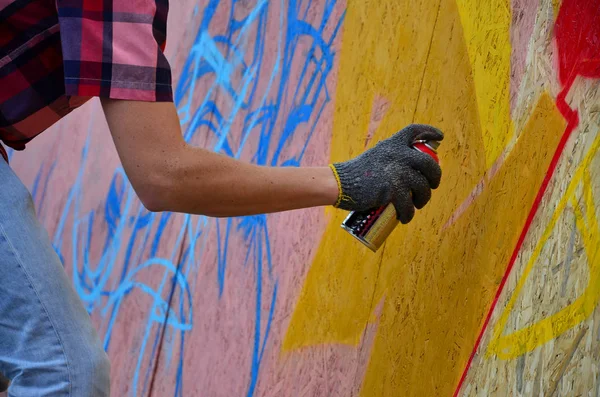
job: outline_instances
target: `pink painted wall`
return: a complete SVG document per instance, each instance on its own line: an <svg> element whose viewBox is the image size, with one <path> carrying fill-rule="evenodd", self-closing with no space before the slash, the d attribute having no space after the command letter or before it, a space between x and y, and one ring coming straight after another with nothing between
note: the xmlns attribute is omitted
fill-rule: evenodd
<svg viewBox="0 0 600 397"><path fill-rule="evenodd" d="M123 174L98 101L92 101L34 140L23 153L11 152L11 164L32 192L39 215L103 338L112 362L112 392L117 396L209 395L214 396L256 395L259 378L272 371L290 311L325 225L321 208L266 216L219 220L181 214L151 214L142 207ZM187 141L249 161L271 165L326 165L328 161L332 106L336 80L336 58L345 4L341 1L247 1L171 1L166 52L173 68L177 104ZM224 88L228 78L235 95Z"/></svg>

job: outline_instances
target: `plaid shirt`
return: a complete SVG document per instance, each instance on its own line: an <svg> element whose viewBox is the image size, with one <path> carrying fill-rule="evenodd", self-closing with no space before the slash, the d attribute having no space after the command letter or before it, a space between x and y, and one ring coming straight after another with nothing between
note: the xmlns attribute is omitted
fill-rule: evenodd
<svg viewBox="0 0 600 397"><path fill-rule="evenodd" d="M172 101L170 66L163 53L166 40L166 25L169 0L0 0L0 141L17 150L23 150L26 143L92 97L98 96L119 99L147 101ZM6 160L6 153L0 144L0 152Z"/></svg>

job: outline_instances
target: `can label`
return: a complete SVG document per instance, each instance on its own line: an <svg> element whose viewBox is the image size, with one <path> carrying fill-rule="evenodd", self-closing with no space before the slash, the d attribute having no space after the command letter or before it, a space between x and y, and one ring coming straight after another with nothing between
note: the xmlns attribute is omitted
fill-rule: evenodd
<svg viewBox="0 0 600 397"><path fill-rule="evenodd" d="M392 203L388 205L366 211L355 211L351 212L342 223L341 227L348 232L375 253L378 250L397 225L399 223L395 209ZM412 145L415 149L430 155L438 163L437 149L440 143L436 141L417 141Z"/></svg>

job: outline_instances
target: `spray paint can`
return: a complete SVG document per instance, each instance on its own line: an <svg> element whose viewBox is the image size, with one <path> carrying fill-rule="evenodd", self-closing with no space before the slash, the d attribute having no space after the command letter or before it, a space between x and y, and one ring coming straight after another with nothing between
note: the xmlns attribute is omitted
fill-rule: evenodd
<svg viewBox="0 0 600 397"><path fill-rule="evenodd" d="M388 205L365 211L354 211L349 214L340 226L374 252L378 250L397 225L399 223L394 205L390 203ZM437 149L440 143L437 141L428 141L420 140L413 143L413 148L429 155L438 163Z"/></svg>

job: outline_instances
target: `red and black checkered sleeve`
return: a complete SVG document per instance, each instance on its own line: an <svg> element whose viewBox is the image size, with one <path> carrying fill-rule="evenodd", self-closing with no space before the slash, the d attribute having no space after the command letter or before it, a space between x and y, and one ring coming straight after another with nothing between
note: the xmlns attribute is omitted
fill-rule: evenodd
<svg viewBox="0 0 600 397"><path fill-rule="evenodd" d="M170 66L163 52L166 41L166 28L169 0L57 0L64 65L66 95L75 96L97 96L131 100L152 101L172 101L171 71Z"/></svg>

